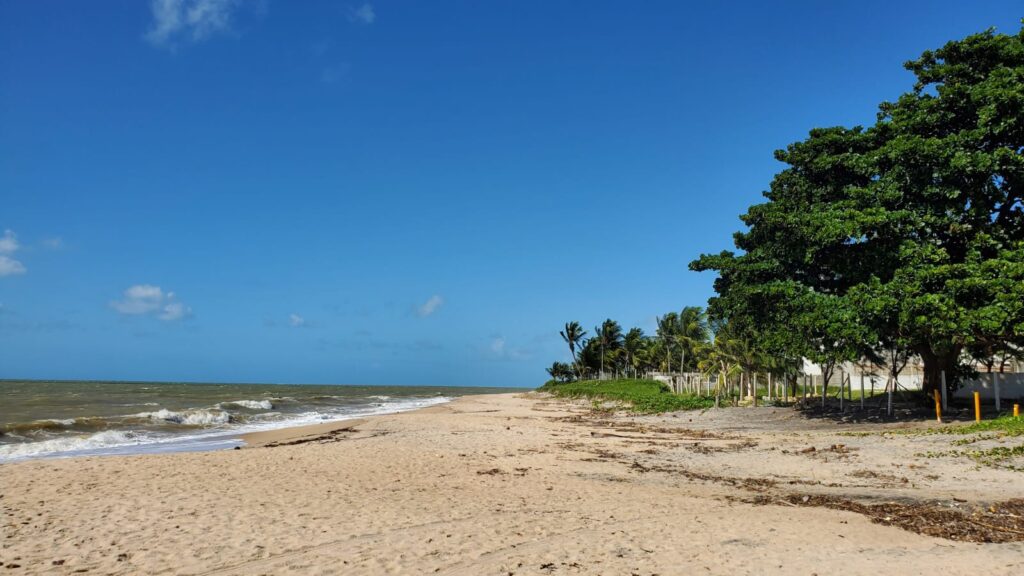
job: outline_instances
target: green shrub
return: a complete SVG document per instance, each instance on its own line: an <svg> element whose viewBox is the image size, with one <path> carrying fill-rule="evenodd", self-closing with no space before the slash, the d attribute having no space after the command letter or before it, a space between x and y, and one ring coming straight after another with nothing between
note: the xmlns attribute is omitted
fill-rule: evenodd
<svg viewBox="0 0 1024 576"><path fill-rule="evenodd" d="M630 410L640 413L658 413L709 408L714 405L714 399L687 394L673 394L666 384L651 380L627 379L598 381L594 380L562 383L549 381L539 389L559 397L572 398L585 398L620 402L627 405Z"/></svg>

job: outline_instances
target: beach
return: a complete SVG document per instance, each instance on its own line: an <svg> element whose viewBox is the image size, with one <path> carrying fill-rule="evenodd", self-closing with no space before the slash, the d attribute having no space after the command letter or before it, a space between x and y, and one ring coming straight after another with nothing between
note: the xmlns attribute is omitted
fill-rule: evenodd
<svg viewBox="0 0 1024 576"><path fill-rule="evenodd" d="M254 433L240 450L31 460L0 464L1 574L644 574L906 574L949 573L1009 574L1024 571L1024 541L985 512L1023 494L1020 472L982 467L962 458L925 456L950 445L948 436L877 434L885 428L921 427L929 424L849 424L807 419L792 409L738 408L646 416L592 411L589 404L558 401L536 392L458 397L449 403L408 412ZM849 504L898 503L921 516L881 516ZM975 521L961 524L927 520L931 513L958 513Z"/></svg>

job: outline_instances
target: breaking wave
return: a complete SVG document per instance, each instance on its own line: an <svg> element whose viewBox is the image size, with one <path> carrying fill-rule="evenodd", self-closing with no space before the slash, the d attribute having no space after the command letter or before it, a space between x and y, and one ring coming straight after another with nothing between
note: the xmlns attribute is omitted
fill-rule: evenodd
<svg viewBox="0 0 1024 576"><path fill-rule="evenodd" d="M144 443L146 438L133 431L127 430L122 431L114 430L108 430L85 436L67 437L24 443L0 445L0 460L21 458L56 453L104 448Z"/></svg>
<svg viewBox="0 0 1024 576"><path fill-rule="evenodd" d="M196 426L208 426L226 424L232 421L232 417L228 412L221 410L207 410L203 409L178 412L172 411L166 409L162 409L154 412L146 412L135 415L136 417L185 425Z"/></svg>
<svg viewBox="0 0 1024 576"><path fill-rule="evenodd" d="M273 403L269 400L234 400L236 401L222 402L217 404L217 408L225 409L223 408L239 407L246 408L252 410L270 410L274 408Z"/></svg>

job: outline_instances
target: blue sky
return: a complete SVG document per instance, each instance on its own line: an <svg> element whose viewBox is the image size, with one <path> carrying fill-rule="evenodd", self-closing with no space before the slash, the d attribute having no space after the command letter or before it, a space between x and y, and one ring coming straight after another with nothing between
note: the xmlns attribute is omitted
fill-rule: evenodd
<svg viewBox="0 0 1024 576"><path fill-rule="evenodd" d="M537 385L551 361L568 357L557 331L569 319L590 327L609 317L653 331L655 315L707 301L713 277L686 271L687 262L700 253L728 248L740 214L755 201L779 167L771 153L819 126L871 123L878 103L909 89L913 80L900 63L945 42L993 26L1014 33L1024 12L1017 2L643 2L380 2L207 0L61 2L0 0L0 377L388 384Z"/></svg>

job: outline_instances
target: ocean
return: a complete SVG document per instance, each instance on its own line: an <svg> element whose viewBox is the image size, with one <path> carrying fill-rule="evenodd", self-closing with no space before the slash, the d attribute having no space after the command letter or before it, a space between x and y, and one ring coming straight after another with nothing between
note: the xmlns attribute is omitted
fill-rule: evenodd
<svg viewBox="0 0 1024 576"><path fill-rule="evenodd" d="M76 381L0 381L0 463L30 458L149 453L227 449L243 444L238 435L251 432L406 411L443 403L461 395L516 391L505 388L385 386L182 383Z"/></svg>

